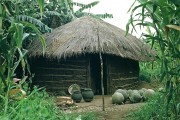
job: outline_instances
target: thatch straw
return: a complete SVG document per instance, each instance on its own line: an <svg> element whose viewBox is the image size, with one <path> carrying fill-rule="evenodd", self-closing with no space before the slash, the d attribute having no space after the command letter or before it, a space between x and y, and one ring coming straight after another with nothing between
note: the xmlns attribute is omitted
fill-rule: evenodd
<svg viewBox="0 0 180 120"><path fill-rule="evenodd" d="M53 30L52 33L45 34L44 36L46 40L47 48L45 54L45 56L50 58L54 57L59 59L61 58L65 58L73 56L78 55L89 53L97 53L99 52L98 45L98 39L100 40L100 44L102 53L105 54L120 56L124 58L128 58L136 60L145 61L153 60L155 55L155 52L151 50L149 46L145 44L140 40L136 38L136 37L129 34L125 38L125 31L122 30L102 20L96 19L89 16L86 16L81 18L77 19L72 22L62 26ZM35 41L30 49L29 48L30 54L29 52L30 57L33 57L42 56L42 48L39 41Z"/></svg>

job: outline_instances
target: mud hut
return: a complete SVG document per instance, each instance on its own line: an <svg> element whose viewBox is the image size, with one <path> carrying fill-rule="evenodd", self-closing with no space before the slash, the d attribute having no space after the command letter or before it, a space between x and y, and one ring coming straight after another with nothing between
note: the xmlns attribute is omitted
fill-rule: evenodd
<svg viewBox="0 0 180 120"><path fill-rule="evenodd" d="M29 50L29 55L31 59L31 66L32 70L35 74L34 83L46 87L47 91L54 92L67 91L68 87L73 84L77 84L83 87L88 87L92 88L95 94L101 94L101 87L100 83L101 77L101 69L100 65L99 50L102 54L103 64L103 72L105 94L109 94L113 93L116 89L121 88L130 88L134 87L138 80L139 74L139 61L150 61L154 59L155 53L151 50L149 46L145 44L140 40L133 36L129 34L125 37L125 31L122 30L102 20L94 18L89 16L86 16L81 18L77 19L72 22L55 29L50 33L45 34L44 36L46 40L47 48L45 53L43 56L41 44L39 41L35 41L32 46Z"/></svg>

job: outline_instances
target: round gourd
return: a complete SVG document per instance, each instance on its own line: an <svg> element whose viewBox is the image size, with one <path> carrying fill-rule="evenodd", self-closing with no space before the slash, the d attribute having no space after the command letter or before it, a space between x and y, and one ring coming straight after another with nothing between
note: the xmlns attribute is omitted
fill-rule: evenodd
<svg viewBox="0 0 180 120"><path fill-rule="evenodd" d="M154 94L156 92L152 89L148 89L147 91L149 91Z"/></svg>
<svg viewBox="0 0 180 120"><path fill-rule="evenodd" d="M112 96L112 103L115 104L122 104L124 100L124 96L120 93L119 92L115 92Z"/></svg>
<svg viewBox="0 0 180 120"><path fill-rule="evenodd" d="M140 89L144 91L144 92L148 90L145 88Z"/></svg>
<svg viewBox="0 0 180 120"><path fill-rule="evenodd" d="M131 102L136 103L140 102L142 100L142 96L138 93L140 92L135 91L131 93L130 97L129 97Z"/></svg>
<svg viewBox="0 0 180 120"><path fill-rule="evenodd" d="M121 89L119 89L115 91L118 92L122 94L124 98L124 102L126 102L128 98L128 95L126 91Z"/></svg>
<svg viewBox="0 0 180 120"><path fill-rule="evenodd" d="M139 91L137 90L133 90L133 93L139 93Z"/></svg>
<svg viewBox="0 0 180 120"><path fill-rule="evenodd" d="M140 94L134 93L133 93L131 97L130 96L130 100L134 103L137 103L141 101L142 100L142 96Z"/></svg>
<svg viewBox="0 0 180 120"><path fill-rule="evenodd" d="M147 89L144 93L143 97L144 97L145 100L147 100L155 94L155 91L151 89Z"/></svg>
<svg viewBox="0 0 180 120"><path fill-rule="evenodd" d="M134 90L129 89L128 91L127 89L127 94L130 95L130 93Z"/></svg>
<svg viewBox="0 0 180 120"><path fill-rule="evenodd" d="M165 89L162 87L161 86L158 90L158 91L163 93L164 91L165 93Z"/></svg>
<svg viewBox="0 0 180 120"><path fill-rule="evenodd" d="M145 91L144 91L141 89L140 88L139 93L142 97L143 95Z"/></svg>
<svg viewBox="0 0 180 120"><path fill-rule="evenodd" d="M133 95L132 94L136 93L139 94L139 91L137 90L133 90L129 93L129 97Z"/></svg>
<svg viewBox="0 0 180 120"><path fill-rule="evenodd" d="M126 92L127 94L127 90L126 89L122 89Z"/></svg>

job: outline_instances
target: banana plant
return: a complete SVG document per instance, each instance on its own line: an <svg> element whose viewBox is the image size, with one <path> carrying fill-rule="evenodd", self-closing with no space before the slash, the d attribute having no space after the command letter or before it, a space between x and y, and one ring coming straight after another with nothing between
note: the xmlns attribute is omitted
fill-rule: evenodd
<svg viewBox="0 0 180 120"><path fill-rule="evenodd" d="M41 20L49 26L49 27L54 28L55 28L70 22L77 18L87 15L89 15L100 19L111 18L113 17L112 14L104 13L106 14L94 14L90 12L85 12L85 10L89 10L93 7L97 5L100 2L96 1L92 2L88 4L84 4L76 2L73 2L73 0L49 0L49 2L45 4L45 8L43 15L43 20ZM79 8L79 9L75 11L74 8L74 6L78 6ZM40 17L40 14L38 13L35 15L38 17Z"/></svg>
<svg viewBox="0 0 180 120"><path fill-rule="evenodd" d="M27 78L25 70L26 71L27 69L29 73L30 72L28 67L27 56L28 51L26 50L26 46L23 44L25 43L29 40L38 39L41 41L43 49L43 53L45 52L46 44L44 38L42 37L42 33L48 32L52 30L48 27L48 26L41 22L41 18L37 19L33 17L32 11L36 12L40 12L41 17L42 17L44 8L44 0L32 1L32 5L36 6L35 9L31 6L30 8L26 7L29 6L28 1L29 0L1 0L0 3L0 95L0 99L3 103L4 109L4 114L8 113L7 112L9 101L9 96L11 96L18 92L19 92L20 89L11 89L15 86L13 82L13 77L17 76L16 75L16 70L18 66L21 66L23 71L22 79L24 82Z"/></svg>
<svg viewBox="0 0 180 120"><path fill-rule="evenodd" d="M72 2L72 0L48 0L50 1L46 3L45 2L43 15L42 22L48 25L49 27L54 28L58 27L72 21L75 17L73 13L73 8L71 4ZM36 13L35 16L38 17L41 15L38 13Z"/></svg>
<svg viewBox="0 0 180 120"><path fill-rule="evenodd" d="M50 31L51 29L41 22L41 21L30 16L22 13L22 12L19 5L21 0L12 1L14 0L3 0L1 1L0 2L0 95L0 101L3 102L4 110L4 114L8 113L7 112L8 107L9 103L9 96L11 92L13 87L14 87L13 78L16 74L15 71L18 66L21 66L23 70L24 75L23 73L22 79L26 79L27 78L25 75L25 70L28 69L27 62L27 52L28 52L25 48L24 43L31 38L35 37L41 41L43 48L43 53L45 50L46 46L44 38L42 36L42 32ZM41 6L40 2L38 6Z"/></svg>
<svg viewBox="0 0 180 120"><path fill-rule="evenodd" d="M93 2L92 2L88 4L84 4L76 2L72 2L73 5L80 7L78 10L74 11L74 15L78 18L83 16L88 15L98 18L102 19L109 18L113 18L113 15L111 14L106 13L102 14L94 14L90 12L85 12L83 11L85 10L89 10L90 11L90 9L97 5L98 5L99 1L95 1Z"/></svg>

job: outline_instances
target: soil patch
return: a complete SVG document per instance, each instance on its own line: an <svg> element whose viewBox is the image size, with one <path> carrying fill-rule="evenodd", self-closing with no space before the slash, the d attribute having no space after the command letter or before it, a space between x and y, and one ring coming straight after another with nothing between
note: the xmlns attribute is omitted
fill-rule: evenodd
<svg viewBox="0 0 180 120"><path fill-rule="evenodd" d="M83 100L79 103L75 103L75 106L77 106L72 108L74 109L69 109L63 110L67 113L80 113L89 112L93 112L97 115L98 119L99 120L129 120L128 118L128 114L132 113L131 112L139 110L140 108L146 104L145 102L135 103L130 103L128 100L125 104L121 105L115 105L111 103L111 95L106 95L104 96L105 100L105 111L102 111L102 96L100 95L96 95L94 98L94 100L90 102L84 102ZM139 87L135 89L139 89L144 88L150 89L149 88L156 90L157 90L157 88L161 87L159 83L153 83L141 82L143 81L139 82L138 86Z"/></svg>
<svg viewBox="0 0 180 120"><path fill-rule="evenodd" d="M127 119L127 115L131 112L137 110L145 104L146 103L140 102L142 103L133 103L133 104L128 101L125 104L121 105L116 105L111 103L111 96L109 95L104 96L105 100L105 111L102 111L102 96L98 95L99 96L95 96L93 101L89 102L84 102L83 99L80 103L76 103L74 104L78 106L74 109L68 109L64 111L67 113L71 113L75 112L77 113L92 112L96 113L97 116L99 120L125 120Z"/></svg>

